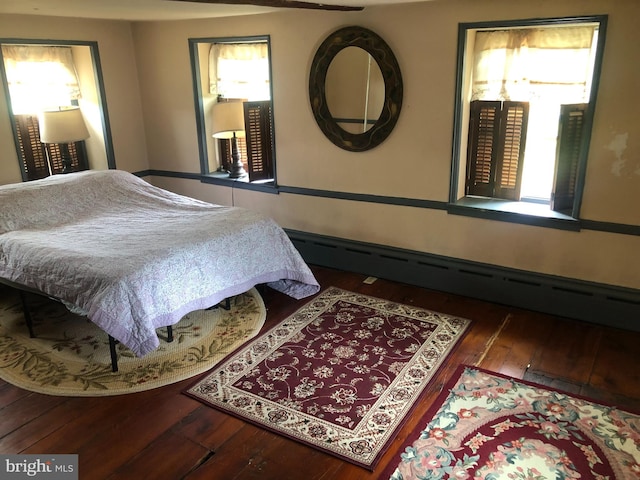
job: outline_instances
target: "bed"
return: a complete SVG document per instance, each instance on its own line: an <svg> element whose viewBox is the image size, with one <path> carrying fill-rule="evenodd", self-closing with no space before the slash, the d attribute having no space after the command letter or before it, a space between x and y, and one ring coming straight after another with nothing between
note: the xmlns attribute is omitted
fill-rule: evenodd
<svg viewBox="0 0 640 480"><path fill-rule="evenodd" d="M0 279L10 285L41 293L61 301L73 312L86 316L114 339L120 342L140 358L160 346L156 329L173 325L189 312L210 307L263 283L298 300L317 293L320 288L312 273L283 230L272 219L248 209L210 204L160 189L129 173L118 170L90 170L66 175L55 175L36 181L0 186Z"/></svg>

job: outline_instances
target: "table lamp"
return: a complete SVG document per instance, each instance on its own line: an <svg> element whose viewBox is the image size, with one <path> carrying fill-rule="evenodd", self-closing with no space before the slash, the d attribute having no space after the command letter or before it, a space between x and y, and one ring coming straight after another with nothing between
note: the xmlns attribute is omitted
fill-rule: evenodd
<svg viewBox="0 0 640 480"><path fill-rule="evenodd" d="M89 137L89 133L79 108L61 110L42 112L39 117L39 125L40 141L44 143L61 145L61 152L63 169L62 173L71 173L72 161L69 150L69 143L83 140Z"/></svg>
<svg viewBox="0 0 640 480"><path fill-rule="evenodd" d="M222 101L214 104L212 110L212 130L214 138L223 139L231 139L232 143L232 163L229 175L230 178L238 178L246 175L240 156L237 138L245 135L244 106L242 101Z"/></svg>

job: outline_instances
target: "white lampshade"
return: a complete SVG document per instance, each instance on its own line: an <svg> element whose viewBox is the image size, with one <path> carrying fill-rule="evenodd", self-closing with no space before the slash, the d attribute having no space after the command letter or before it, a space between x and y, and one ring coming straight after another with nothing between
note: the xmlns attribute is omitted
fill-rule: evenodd
<svg viewBox="0 0 640 480"><path fill-rule="evenodd" d="M44 143L69 143L83 140L89 137L89 133L79 108L42 112L39 117L40 142Z"/></svg>
<svg viewBox="0 0 640 480"><path fill-rule="evenodd" d="M230 101L228 102L219 102L214 104L212 108L212 127L213 137L223 139L233 138L235 136L243 137L245 132L244 109L243 101Z"/></svg>

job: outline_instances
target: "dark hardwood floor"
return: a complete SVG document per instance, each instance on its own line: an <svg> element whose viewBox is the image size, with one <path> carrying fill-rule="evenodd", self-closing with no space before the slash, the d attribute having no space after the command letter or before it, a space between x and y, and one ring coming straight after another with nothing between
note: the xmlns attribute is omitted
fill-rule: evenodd
<svg viewBox="0 0 640 480"><path fill-rule="evenodd" d="M386 465L410 440L406 437L424 414L456 367L464 362L586 396L634 411L640 410L640 333L618 330L489 303L383 280L368 285L363 283L365 276L328 269L312 267L323 288L333 285L348 290L472 319L470 330L434 379L424 397L373 473L249 424L213 409L181 393L194 379L150 391L122 396L95 398L52 397L29 392L0 381L0 453L78 453L80 479L249 479L308 480L377 478ZM266 329L300 308L307 300L296 301L267 288L263 295L267 309Z"/></svg>

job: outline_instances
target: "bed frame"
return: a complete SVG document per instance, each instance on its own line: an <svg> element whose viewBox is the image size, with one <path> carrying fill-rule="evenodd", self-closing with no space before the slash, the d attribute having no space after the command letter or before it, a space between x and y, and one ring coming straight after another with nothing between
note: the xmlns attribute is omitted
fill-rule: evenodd
<svg viewBox="0 0 640 480"><path fill-rule="evenodd" d="M29 293L48 298L59 303L64 303L57 298L30 287L10 281L0 277L0 283L18 291L22 305L24 318L31 338L36 338L33 326L33 322L27 299L27 293ZM116 344L119 343L112 335L108 335L111 362L112 372L118 372L118 364L116 348ZM230 297L217 304L206 309L209 310L220 307L230 311ZM173 330L171 325L167 325L167 342L170 343L173 341Z"/></svg>

